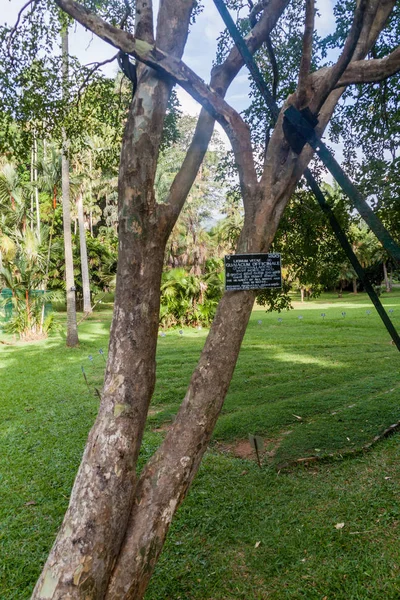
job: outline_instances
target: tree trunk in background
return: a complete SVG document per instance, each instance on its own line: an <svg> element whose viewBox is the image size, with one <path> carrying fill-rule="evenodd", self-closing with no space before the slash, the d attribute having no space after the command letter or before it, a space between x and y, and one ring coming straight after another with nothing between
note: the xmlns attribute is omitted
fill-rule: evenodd
<svg viewBox="0 0 400 600"><path fill-rule="evenodd" d="M36 212L37 230L38 240L40 241L41 237L40 226L41 225L40 218L39 192L38 189L38 173L37 169L38 159L38 149L36 132L34 132L34 141L33 145L34 149L33 173L33 177L35 189L35 198Z"/></svg>
<svg viewBox="0 0 400 600"><path fill-rule="evenodd" d="M386 292L390 292L392 291L389 279L387 270L387 266L386 262L383 262L383 266L384 280Z"/></svg>
<svg viewBox="0 0 400 600"><path fill-rule="evenodd" d="M86 235L84 222L83 199L81 191L78 195L76 203L77 207L77 211L79 228L80 251L82 283L83 293L83 309L84 313L92 313L90 290L90 285L88 261L87 252Z"/></svg>
<svg viewBox="0 0 400 600"><path fill-rule="evenodd" d="M357 291L357 278L353 278L352 280L353 292L355 294L359 293Z"/></svg>
<svg viewBox="0 0 400 600"><path fill-rule="evenodd" d="M70 201L69 162L67 153L68 149L68 142L65 131L63 129L62 160L62 193L63 227L65 262L66 295L67 309L67 338L66 343L68 347L73 347L79 344L77 325L76 308L76 300L74 275L71 224ZM65 89L68 78L68 30L64 29L62 33L63 78L64 96L65 94Z"/></svg>
<svg viewBox="0 0 400 600"><path fill-rule="evenodd" d="M31 189L30 204L30 208L31 214L30 212L31 229L33 232L34 228L34 193L33 189L34 181L34 145L32 144L31 150L30 179Z"/></svg>

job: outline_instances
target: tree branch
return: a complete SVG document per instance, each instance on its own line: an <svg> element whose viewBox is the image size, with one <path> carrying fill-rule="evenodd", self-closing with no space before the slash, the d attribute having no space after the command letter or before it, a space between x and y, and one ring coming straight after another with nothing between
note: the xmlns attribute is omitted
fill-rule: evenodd
<svg viewBox="0 0 400 600"><path fill-rule="evenodd" d="M125 8L125 13L120 23L119 27L122 29L124 29L128 19L131 14L131 8L129 4L129 0L124 0Z"/></svg>
<svg viewBox="0 0 400 600"><path fill-rule="evenodd" d="M15 24L11 29L8 35L7 48L8 54L13 61L13 57L10 53L10 45L20 23L23 12L32 4L33 5L32 9L32 13L33 12L38 2L38 0L28 0L22 7L19 11L17 17L16 23Z"/></svg>
<svg viewBox="0 0 400 600"><path fill-rule="evenodd" d="M150 43L154 43L153 13L153 7L152 0L136 0L136 9L135 30L135 34L137 38L142 39Z"/></svg>
<svg viewBox="0 0 400 600"><path fill-rule="evenodd" d="M342 52L336 64L330 69L326 73L321 85L315 103L314 101L313 112L317 113L328 97L330 93L334 88L349 64L355 51L363 29L364 17L368 4L368 0L359 0L354 15L353 22Z"/></svg>
<svg viewBox="0 0 400 600"><path fill-rule="evenodd" d="M171 77L210 113L222 126L230 139L238 167L242 188L258 184L254 164L249 129L239 114L226 103L223 98L208 86L184 63L178 58L169 55L153 45L145 41L137 39L129 33L114 27L73 0L56 0L56 3L72 17L92 31L102 39L165 75Z"/></svg>
<svg viewBox="0 0 400 600"><path fill-rule="evenodd" d="M389 55L381 59L365 60L365 57L375 43L378 36L394 7L396 0L370 0L364 15L362 31L355 51L352 60L348 65L340 78L335 84L332 91L354 83L371 83L383 80L399 71L399 49L397 48ZM309 82L315 93L316 100L312 103L311 110L316 113L320 110L320 89L331 77L331 72L336 66L331 67L325 67L311 74Z"/></svg>
<svg viewBox="0 0 400 600"><path fill-rule="evenodd" d="M100 68L106 64L111 63L117 59L118 53L108 59L101 62L89 63L86 66L94 65L89 71L85 77L77 92L77 99L79 105L79 101L80 102L83 90L89 82L92 75Z"/></svg>
<svg viewBox="0 0 400 600"><path fill-rule="evenodd" d="M395 50L388 55L380 59L363 60L351 62L335 87L337 88L353 84L373 83L381 81L399 72L400 72L400 45Z"/></svg>
<svg viewBox="0 0 400 600"><path fill-rule="evenodd" d="M214 119L204 108L200 113L195 133L181 168L173 181L167 201L163 206L164 211L170 213L171 229L180 212L202 161L212 135L214 124ZM270 0L261 17L245 40L250 52L255 53L266 40L278 21L288 4L288 0ZM223 98L229 86L244 64L242 57L234 45L224 63L213 68L211 78L210 87L218 92Z"/></svg>
<svg viewBox="0 0 400 600"><path fill-rule="evenodd" d="M309 88L308 84L308 80L311 68L313 38L315 15L315 4L314 0L306 0L305 21L305 26L303 40L301 61L300 65L297 92L298 108L301 109L307 106L307 92Z"/></svg>

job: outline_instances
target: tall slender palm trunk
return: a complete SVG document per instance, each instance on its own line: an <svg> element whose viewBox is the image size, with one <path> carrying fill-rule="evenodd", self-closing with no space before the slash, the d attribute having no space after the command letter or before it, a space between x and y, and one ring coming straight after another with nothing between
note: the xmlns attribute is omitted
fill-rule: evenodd
<svg viewBox="0 0 400 600"><path fill-rule="evenodd" d="M70 188L69 171L68 148L68 142L65 130L63 130L62 159L62 194L63 226L65 261L66 295L67 307L67 338L66 342L67 346L72 347L78 345L79 341L78 336L76 312L76 300L74 274L71 225L70 202ZM64 29L62 33L63 82L63 92L65 98L68 78L68 30Z"/></svg>
<svg viewBox="0 0 400 600"><path fill-rule="evenodd" d="M87 249L85 226L84 222L83 199L82 191L79 192L76 202L78 219L80 246L81 270L83 294L83 309L84 313L92 313L90 291L90 282Z"/></svg>

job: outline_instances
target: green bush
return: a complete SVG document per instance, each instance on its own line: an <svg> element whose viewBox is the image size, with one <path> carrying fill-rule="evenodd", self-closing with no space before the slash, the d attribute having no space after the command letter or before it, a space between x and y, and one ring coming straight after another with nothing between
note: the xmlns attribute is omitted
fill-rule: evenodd
<svg viewBox="0 0 400 600"><path fill-rule="evenodd" d="M195 275L182 268L171 269L163 274L161 289L160 324L165 328L177 326L206 326L210 324L214 317L218 303L222 295L223 289L223 280L222 261L211 260L206 263L205 273L201 275Z"/></svg>

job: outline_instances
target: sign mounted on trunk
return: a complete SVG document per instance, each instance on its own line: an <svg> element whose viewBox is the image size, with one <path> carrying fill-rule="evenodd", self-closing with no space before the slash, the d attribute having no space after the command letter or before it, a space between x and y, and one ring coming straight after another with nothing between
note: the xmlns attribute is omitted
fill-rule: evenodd
<svg viewBox="0 0 400 600"><path fill-rule="evenodd" d="M281 266L281 255L278 253L261 253L259 254L238 254L225 256L225 287L226 291L245 290L275 289L282 287Z"/></svg>

